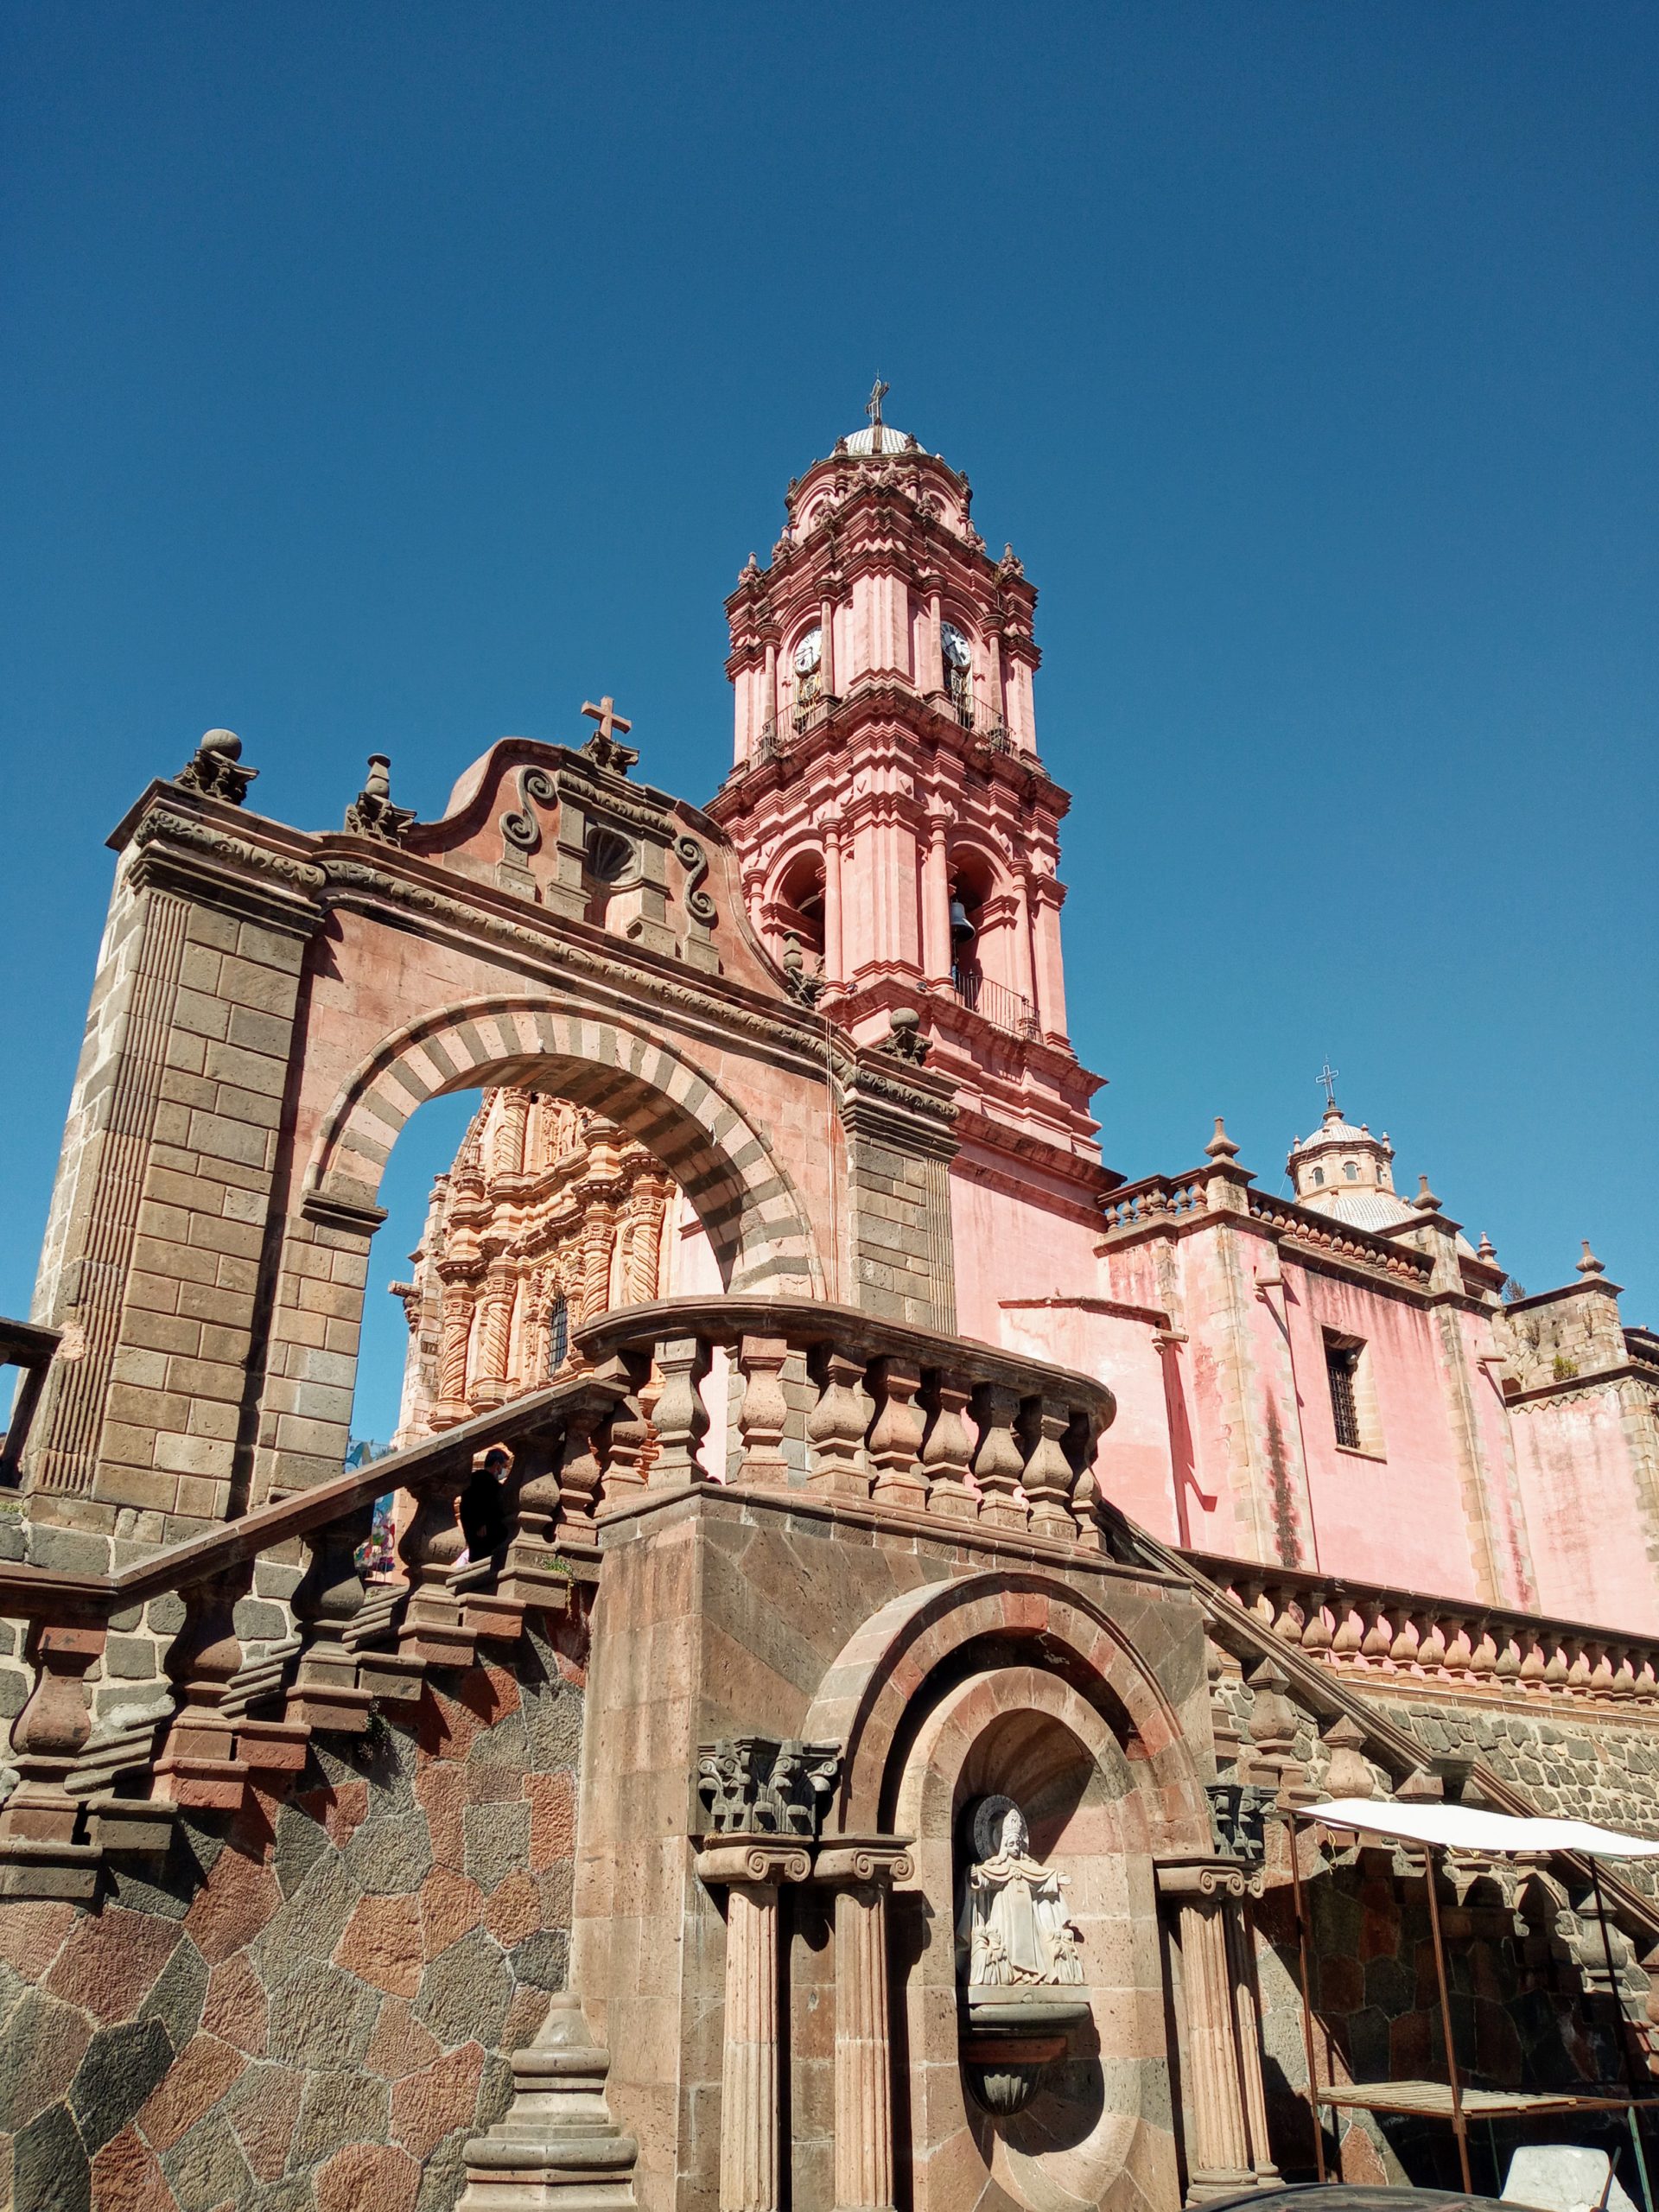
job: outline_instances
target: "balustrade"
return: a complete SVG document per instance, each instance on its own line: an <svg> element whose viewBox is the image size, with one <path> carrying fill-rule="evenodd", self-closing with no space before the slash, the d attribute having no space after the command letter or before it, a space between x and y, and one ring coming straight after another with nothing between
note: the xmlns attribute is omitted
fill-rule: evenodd
<svg viewBox="0 0 1659 2212"><path fill-rule="evenodd" d="M822 1507L980 1524L987 1535L1100 1549L1092 1460L1114 1402L1103 1384L984 1346L824 1304L741 1298L670 1301L606 1315L577 1332L572 1371L551 1388L511 1401L411 1448L280 1500L109 1575L70 1576L0 1560L0 1615L29 1624L23 1660L32 1679L10 1745L19 1781L0 1812L0 1895L90 1898L105 1854L164 1850L177 1810L232 1812L262 1777L300 1768L313 1730L361 1733L375 1700L406 1707L428 1675L466 1668L480 1643L516 1637L527 1609L564 1610L575 1566L594 1572L599 1523L664 1491L715 1477L763 1491L796 1487ZM156 1753L137 1751L114 1796L80 1768L109 1620L167 1592L182 1599L182 1618L162 1661L175 1700ZM304 1565L290 1603L297 1633L245 1666L234 1616L264 1555ZM407 1496L396 1580L366 1591L357 1561L377 1497L391 1490ZM474 1484L467 1515L477 1556L467 1555L457 1503Z"/></svg>
<svg viewBox="0 0 1659 2212"><path fill-rule="evenodd" d="M1459 1601L1249 1564L1191 1552L1183 1556L1286 1643L1334 1668L1542 1699L1659 1705L1659 1641Z"/></svg>
<svg viewBox="0 0 1659 2212"><path fill-rule="evenodd" d="M575 1344L587 1359L648 1362L663 1385L651 1417L653 1487L703 1478L779 1488L798 1478L808 1493L831 1501L933 1515L1075 1545L1094 1543L1091 1467L1097 1440L1115 1410L1110 1392L1102 1383L976 1344L882 1320L861 1311L801 1302L733 1299L667 1300L648 1308L621 1308L577 1332ZM704 1402L715 1352L728 1353L734 1420ZM601 1514L626 1496L607 1469L602 1477ZM790 1427L789 1384L809 1402Z"/></svg>

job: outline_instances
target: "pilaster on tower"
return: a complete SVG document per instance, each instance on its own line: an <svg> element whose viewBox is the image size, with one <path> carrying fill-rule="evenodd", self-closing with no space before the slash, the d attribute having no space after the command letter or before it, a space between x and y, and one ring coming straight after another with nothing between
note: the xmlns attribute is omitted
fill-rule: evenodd
<svg viewBox="0 0 1659 2212"><path fill-rule="evenodd" d="M734 771L709 806L740 851L751 919L779 965L817 977L822 1009L862 1043L880 1043L896 1010L914 1010L935 1067L959 1081L963 1111L1093 1162L1097 1157L1087 1103L1098 1081L1079 1067L1068 1039L1059 920L1058 828L1070 798L1046 774L1037 751L1033 678L1041 658L1033 633L1036 594L1011 546L994 560L972 521L969 479L880 418L879 387L869 427L845 438L787 487L785 525L764 568L752 553L728 602L734 722Z"/></svg>

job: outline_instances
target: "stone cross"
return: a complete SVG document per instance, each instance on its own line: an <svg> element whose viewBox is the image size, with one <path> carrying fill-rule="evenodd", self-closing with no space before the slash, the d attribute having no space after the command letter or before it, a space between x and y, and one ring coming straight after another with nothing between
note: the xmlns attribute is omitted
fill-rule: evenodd
<svg viewBox="0 0 1659 2212"><path fill-rule="evenodd" d="M625 734L631 731L631 721L615 714L613 697L605 694L597 707L591 702L584 702L581 711L586 716L597 721L601 736L608 743L613 740L615 732L619 730Z"/></svg>

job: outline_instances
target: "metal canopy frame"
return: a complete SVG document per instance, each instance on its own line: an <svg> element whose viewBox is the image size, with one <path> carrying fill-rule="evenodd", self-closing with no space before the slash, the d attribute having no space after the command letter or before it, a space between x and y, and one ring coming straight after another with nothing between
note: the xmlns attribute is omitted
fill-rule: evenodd
<svg viewBox="0 0 1659 2212"><path fill-rule="evenodd" d="M1457 2144L1463 2190L1473 2195L1468 2144L1468 2116L1548 2116L1623 2111L1626 2113L1645 2212L1656 2212L1637 2117L1638 2109L1659 2107L1659 2092L1643 2095L1637 2088L1614 1967L1607 1914L1594 1856L1586 1854L1611 1991L1619 2014L1618 2042L1627 2082L1625 2094L1469 2090L1463 2084L1453 2042L1445 1949L1435 1878L1434 1850L1445 1854L1451 1847L1401 1835L1387 1828L1348 1830L1357 1837L1387 1835L1396 1846L1410 1840L1421 1851L1448 2077L1446 2083L1406 2082L1319 2088L1309 1973L1309 1936L1294 1818L1319 1823L1322 1810L1318 1805L1292 1808L1289 1834L1292 1884L1298 1936L1299 1977L1308 2097L1313 2124L1316 2174L1320 2185L1327 2182L1322 2124L1322 2107L1363 2109L1450 2118Z"/></svg>

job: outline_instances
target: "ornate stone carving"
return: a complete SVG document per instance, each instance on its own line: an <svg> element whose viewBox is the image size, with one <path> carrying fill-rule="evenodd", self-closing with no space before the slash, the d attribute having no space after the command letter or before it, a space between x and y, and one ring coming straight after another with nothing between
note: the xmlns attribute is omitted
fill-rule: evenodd
<svg viewBox="0 0 1659 2212"><path fill-rule="evenodd" d="M240 766L241 741L237 734L226 729L212 729L205 733L194 756L175 780L183 787L238 806L243 803L249 785L259 772Z"/></svg>
<svg viewBox="0 0 1659 2212"><path fill-rule="evenodd" d="M838 1776L841 1753L837 1745L745 1736L718 1742L701 1752L698 1768L698 1791L707 1813L709 1834L774 1834L814 1838L820 1833L824 1811Z"/></svg>
<svg viewBox="0 0 1659 2212"><path fill-rule="evenodd" d="M708 874L709 864L706 849L698 840L688 834L681 834L675 839L674 852L688 872L683 897L685 907L695 919L712 927L719 913L714 899L700 887Z"/></svg>
<svg viewBox="0 0 1659 2212"><path fill-rule="evenodd" d="M1067 1916L1062 1894L1067 1880L1031 1857L1025 1815L1010 1797L995 1795L982 1802L972 1823L975 1860L969 1871L958 1925L958 1945L967 1955L967 1979L971 1988L1076 1986L1084 1981L1078 1931Z"/></svg>
<svg viewBox="0 0 1659 2212"><path fill-rule="evenodd" d="M344 828L347 832L365 836L394 846L402 846L406 832L416 817L413 810L394 806L390 798L390 758L383 754L370 755L365 784L345 814Z"/></svg>
<svg viewBox="0 0 1659 2212"><path fill-rule="evenodd" d="M527 856L538 849L542 841L542 830L531 805L555 806L557 801L557 788L551 775L543 768L529 765L519 769L517 780L518 806L501 815L499 824L504 841L504 859Z"/></svg>
<svg viewBox="0 0 1659 2212"><path fill-rule="evenodd" d="M920 1034L918 1014L912 1008L894 1008L889 1016L889 1034L875 1048L879 1052L919 1066L925 1063L931 1050L931 1040Z"/></svg>
<svg viewBox="0 0 1659 2212"><path fill-rule="evenodd" d="M1264 1823L1276 1794L1272 1789L1249 1783L1218 1782L1205 1783L1217 1849L1222 1856L1254 1866L1262 1864L1265 1853Z"/></svg>

